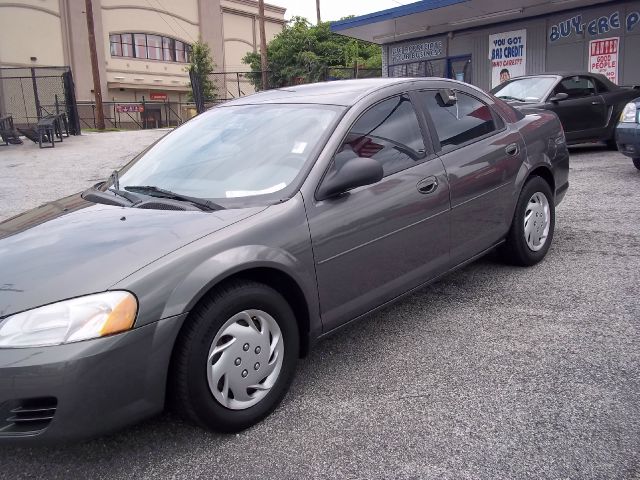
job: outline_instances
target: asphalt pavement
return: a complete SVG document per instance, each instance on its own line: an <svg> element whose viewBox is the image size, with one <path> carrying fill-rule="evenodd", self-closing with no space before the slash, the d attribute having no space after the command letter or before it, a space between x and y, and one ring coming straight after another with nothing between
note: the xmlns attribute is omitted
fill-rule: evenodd
<svg viewBox="0 0 640 480"><path fill-rule="evenodd" d="M529 269L505 266L492 254L323 341L299 365L295 382L280 408L262 423L238 435L212 434L165 414L116 434L75 445L44 448L1 447L0 478L99 478L298 479L302 478L395 479L640 479L640 173L625 156L596 147L572 149L569 193L557 211L555 240L546 260ZM0 174L0 193L6 187Z"/></svg>

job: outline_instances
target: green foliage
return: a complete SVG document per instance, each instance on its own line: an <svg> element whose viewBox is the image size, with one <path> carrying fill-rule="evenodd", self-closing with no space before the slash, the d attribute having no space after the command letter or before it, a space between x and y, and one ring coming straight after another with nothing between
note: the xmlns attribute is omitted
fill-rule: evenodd
<svg viewBox="0 0 640 480"><path fill-rule="evenodd" d="M269 76L269 87L280 87L298 83L306 83L326 80L326 75L338 78L351 78L352 70L345 71L335 67L366 68L381 69L381 50L379 46L340 35L331 32L329 22L323 22L318 25L312 25L303 17L294 17L285 27L267 46L267 52ZM250 52L243 58L243 62L251 67L252 74L246 75L257 90L262 90L260 70L261 70L260 53Z"/></svg>
<svg viewBox="0 0 640 480"><path fill-rule="evenodd" d="M217 96L217 87L208 75L215 68L215 64L212 59L211 52L209 45L200 39L191 45L190 64L187 68L188 72L194 71L200 79L202 87L203 94L205 101L213 101ZM188 94L189 101L193 101L192 92Z"/></svg>

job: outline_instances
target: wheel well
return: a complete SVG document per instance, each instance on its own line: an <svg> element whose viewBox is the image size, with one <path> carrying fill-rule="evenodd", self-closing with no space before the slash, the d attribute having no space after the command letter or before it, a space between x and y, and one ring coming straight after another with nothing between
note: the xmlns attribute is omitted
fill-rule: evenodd
<svg viewBox="0 0 640 480"><path fill-rule="evenodd" d="M529 173L528 179L534 176L540 177L546 181L549 185L555 198L555 181L553 175L551 171L548 167L544 166L537 167Z"/></svg>
<svg viewBox="0 0 640 480"><path fill-rule="evenodd" d="M211 287L201 298L205 298L214 290L229 282L240 280L249 280L264 284L274 289L280 293L288 303L292 309L299 326L300 357L306 356L309 349L309 343L310 321L309 308L304 295L301 289L294 279L285 273L279 270L271 268L255 268L242 271L225 278Z"/></svg>

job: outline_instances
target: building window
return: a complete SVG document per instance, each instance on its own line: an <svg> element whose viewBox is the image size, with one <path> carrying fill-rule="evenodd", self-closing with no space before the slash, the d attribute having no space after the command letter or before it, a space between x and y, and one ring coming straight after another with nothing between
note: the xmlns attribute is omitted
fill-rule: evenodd
<svg viewBox="0 0 640 480"><path fill-rule="evenodd" d="M189 63L191 46L179 40L154 34L134 33L109 34L111 57L124 57L173 62Z"/></svg>

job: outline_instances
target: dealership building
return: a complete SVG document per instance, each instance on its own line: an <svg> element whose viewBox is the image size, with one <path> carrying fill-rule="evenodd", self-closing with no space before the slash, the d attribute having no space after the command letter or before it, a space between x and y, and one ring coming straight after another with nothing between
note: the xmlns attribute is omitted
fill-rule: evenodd
<svg viewBox="0 0 640 480"><path fill-rule="evenodd" d="M640 85L640 1L540 0L519 0L508 2L489 0L427 0L332 23L331 27L333 32L382 45L383 75L391 77L412 77L435 76L462 80L488 90L510 77L556 71L588 71L602 73L619 85Z"/></svg>

